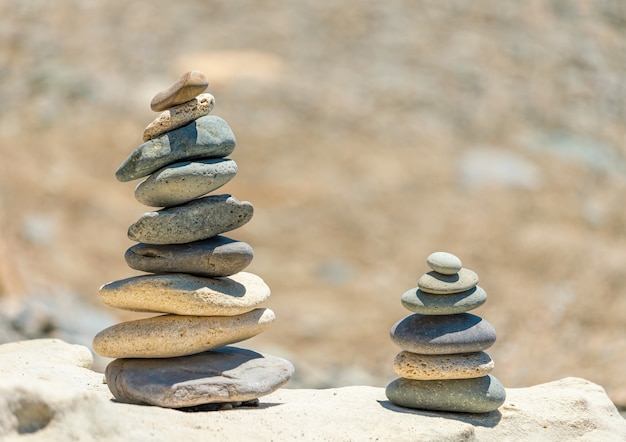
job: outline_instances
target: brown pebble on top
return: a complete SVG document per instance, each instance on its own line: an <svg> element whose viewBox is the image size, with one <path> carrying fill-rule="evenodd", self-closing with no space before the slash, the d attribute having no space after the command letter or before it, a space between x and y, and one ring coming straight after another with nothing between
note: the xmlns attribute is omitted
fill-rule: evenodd
<svg viewBox="0 0 626 442"><path fill-rule="evenodd" d="M161 91L155 95L151 102L151 109L156 112L161 112L173 106L185 103L191 100L206 90L208 86L208 79L206 75L200 71L192 70L182 75L173 85L166 89Z"/></svg>

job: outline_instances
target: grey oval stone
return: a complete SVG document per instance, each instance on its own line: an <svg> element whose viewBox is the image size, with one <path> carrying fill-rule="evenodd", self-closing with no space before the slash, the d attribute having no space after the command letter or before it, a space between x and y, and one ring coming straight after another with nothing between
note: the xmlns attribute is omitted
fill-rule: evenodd
<svg viewBox="0 0 626 442"><path fill-rule="evenodd" d="M235 137L231 129L223 119L217 116L207 115L196 120L186 125L143 143L132 152L117 169L116 176L119 181L124 182L144 177L165 166L183 160L199 158L216 158L228 156L234 150L236 142Z"/></svg>
<svg viewBox="0 0 626 442"><path fill-rule="evenodd" d="M204 240L181 244L158 245L139 243L129 248L125 254L125 260L129 267L138 270L153 273L183 273L208 277L221 277L233 275L241 271L249 265L253 258L253 249L249 244L218 235Z"/></svg>
<svg viewBox="0 0 626 442"><path fill-rule="evenodd" d="M222 233L236 229L247 223L253 216L253 206L247 201L240 202L229 194L222 195L212 195L193 200L183 205L167 208L157 211L144 213L128 230L128 237L132 240L149 244L182 244L206 239Z"/></svg>
<svg viewBox="0 0 626 442"><path fill-rule="evenodd" d="M462 263L460 259L456 256L450 253L444 252L435 252L430 255L427 259L427 264L432 270L442 274L452 275L458 272L462 267Z"/></svg>
<svg viewBox="0 0 626 442"><path fill-rule="evenodd" d="M115 398L122 402L153 405L169 408L180 408L212 403L237 402L249 401L271 393L287 382L294 373L293 365L284 359L234 347L223 347L215 350L188 356L170 359L116 359L107 366L105 373L108 386Z"/></svg>
<svg viewBox="0 0 626 442"><path fill-rule="evenodd" d="M459 293L447 294L433 294L424 292L418 288L414 288L407 291L402 295L401 300L403 306L410 311L427 315L445 315L456 314L466 312L479 307L484 304L487 298L486 292L480 286L476 286L468 290Z"/></svg>
<svg viewBox="0 0 626 442"><path fill-rule="evenodd" d="M400 320L391 329L390 334L392 341L402 349L413 353L426 354L450 354L476 352L489 348L496 341L496 333L492 325L485 320L475 315L467 313L434 316L415 313Z"/></svg>
<svg viewBox="0 0 626 442"><path fill-rule="evenodd" d="M403 407L437 411L472 413L488 413L496 410L506 401L506 391L498 379L491 375L470 379L440 380L413 380L401 378L392 381L386 388L386 396L394 404Z"/></svg>
<svg viewBox="0 0 626 442"><path fill-rule="evenodd" d="M231 159L220 158L174 163L155 172L137 186L135 190L135 197L141 203L149 206L160 207L166 207L183 204L219 188L232 179L237 174L237 164Z"/></svg>
<svg viewBox="0 0 626 442"><path fill-rule="evenodd" d="M470 269L462 268L459 272L452 275L448 275L433 271L427 273L421 276L418 282L418 287L425 292L435 294L445 294L456 293L468 290L477 285L479 281L478 275Z"/></svg>

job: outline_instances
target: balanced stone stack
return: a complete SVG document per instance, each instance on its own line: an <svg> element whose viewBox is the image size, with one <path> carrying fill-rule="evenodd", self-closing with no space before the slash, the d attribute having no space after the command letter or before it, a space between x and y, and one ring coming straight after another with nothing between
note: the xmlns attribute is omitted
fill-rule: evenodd
<svg viewBox="0 0 626 442"><path fill-rule="evenodd" d="M266 330L275 318L274 312L260 305L270 297L270 289L259 276L241 271L253 260L253 250L248 244L220 235L246 224L253 216L253 205L227 194L203 196L221 187L235 176L238 165L227 157L235 148L235 136L223 118L208 115L214 106L214 97L205 92L209 81L202 72L192 71L185 74L172 86L154 96L151 109L163 112L145 130L143 144L136 148L117 170L116 178L123 182L148 177L136 187L135 196L140 203L163 209L144 213L128 230L129 239L139 242L127 250L125 260L131 268L150 273L105 284L100 289L101 300L111 307L133 311L161 313L157 316L117 324L102 331L94 338L93 347L98 354L116 359L107 366L105 374L110 391L119 401L175 408L199 406L221 408L258 403L258 397L271 393L290 379L294 368L287 360L227 345L250 338Z"/></svg>
<svg viewBox="0 0 626 442"><path fill-rule="evenodd" d="M487 294L478 284L477 273L462 267L461 259L447 252L435 252L428 257L427 264L432 269L418 280L418 287L406 291L401 298L402 306L415 313L397 322L391 329L391 340L403 350L394 359L394 370L400 377L389 384L386 389L386 395L391 402L400 406L428 410L456 412L481 413L494 411L504 403L506 393L501 383L489 373L494 369L494 363L484 351L496 341L496 334L493 326L483 319L467 312L480 306L486 301Z"/></svg>

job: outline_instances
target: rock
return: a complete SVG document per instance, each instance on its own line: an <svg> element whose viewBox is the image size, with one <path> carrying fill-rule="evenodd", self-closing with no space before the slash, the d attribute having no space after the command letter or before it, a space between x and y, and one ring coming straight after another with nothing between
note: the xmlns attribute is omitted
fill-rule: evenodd
<svg viewBox="0 0 626 442"><path fill-rule="evenodd" d="M167 132L183 126L203 116L208 115L213 108L215 103L215 98L210 94L204 93L182 104L170 108L161 113L158 117L145 128L143 136L143 141L147 141Z"/></svg>
<svg viewBox="0 0 626 442"><path fill-rule="evenodd" d="M208 80L205 74L196 70L192 70L182 75L173 85L166 89L161 91L154 96L151 102L151 110L158 112L163 111L170 107L190 101L196 96L206 90L208 86Z"/></svg>
<svg viewBox="0 0 626 442"><path fill-rule="evenodd" d="M248 339L264 331L275 319L274 312L269 309L259 308L247 313L235 316L217 317L166 315L120 323L107 328L96 335L93 342L93 349L102 356L113 358L167 358L190 355Z"/></svg>
<svg viewBox="0 0 626 442"><path fill-rule="evenodd" d="M462 267L462 263L460 259L454 255L450 253L444 252L436 252L427 257L427 264L432 270L441 274L451 275L455 274L460 271Z"/></svg>
<svg viewBox="0 0 626 442"><path fill-rule="evenodd" d="M149 244L180 244L207 239L216 235L236 229L247 223L253 216L253 206L247 201L240 202L229 194L213 195L197 199L183 205L167 208L157 211L144 213L128 230L128 237L132 240Z"/></svg>
<svg viewBox="0 0 626 442"><path fill-rule="evenodd" d="M218 235L204 240L182 244L162 245L155 245L140 243L129 248L125 254L126 262L131 268L142 271L156 273L168 272L177 273L184 273L208 277L220 277L232 275L241 271L250 264L253 258L253 249L249 244Z"/></svg>
<svg viewBox="0 0 626 442"><path fill-rule="evenodd" d="M397 406L427 410L436 410L469 413L485 413L495 411L505 402L506 394L504 387L492 374L478 378L446 380L413 380L400 378L393 381L388 385L385 392L388 399Z"/></svg>
<svg viewBox="0 0 626 442"><path fill-rule="evenodd" d="M112 282L102 286L99 291L103 302L111 307L133 311L167 313L182 315L209 316L233 316L251 311L270 297L270 290L260 277L250 273L242 272L229 277L216 279L198 277L185 274L169 274L138 276Z"/></svg>
<svg viewBox="0 0 626 442"><path fill-rule="evenodd" d="M116 172L117 179L122 182L131 181L146 176L163 167L179 161L200 158L219 158L228 156L234 150L236 142L234 134L226 122L218 116L206 115L184 126L164 134L140 145L130 154L118 168Z"/></svg>
<svg viewBox="0 0 626 442"><path fill-rule="evenodd" d="M456 293L471 289L473 287L478 284L479 280L477 274L471 270L464 268L462 268L458 273L451 275L442 274L434 271L429 272L421 276L418 282L418 287L425 292L435 294L445 294Z"/></svg>
<svg viewBox="0 0 626 442"><path fill-rule="evenodd" d="M171 408L189 407L203 404L227 402L244 402L264 396L274 391L289 380L294 371L292 364L283 359L235 347L224 347L215 350L183 357L168 359L116 359L106 368L106 377L108 385L116 399L123 402L154 405Z"/></svg>
<svg viewBox="0 0 626 442"><path fill-rule="evenodd" d="M167 207L185 203L219 188L236 176L237 166L234 160L223 158L218 159L209 159L175 163L165 167L155 172L137 186L135 190L135 196L138 201L148 206L161 207Z"/></svg>
<svg viewBox="0 0 626 442"><path fill-rule="evenodd" d="M402 378L420 380L464 379L481 377L490 373L494 367L494 363L487 353L483 352L479 352L447 355L424 355L402 351L395 358L393 366L395 373Z"/></svg>
<svg viewBox="0 0 626 442"><path fill-rule="evenodd" d="M415 313L397 322L391 329L390 333L392 341L402 349L413 353L426 354L448 354L476 352L489 348L496 341L496 334L494 328L485 320L477 316L467 313L437 316L423 315Z"/></svg>
<svg viewBox="0 0 626 442"><path fill-rule="evenodd" d="M414 312L427 315L443 315L456 314L466 312L481 306L486 301L487 297L486 292L479 286L472 287L472 289L457 293L443 295L427 293L417 288L410 289L403 294L401 298L402 305L407 309Z"/></svg>
<svg viewBox="0 0 626 442"><path fill-rule="evenodd" d="M31 371L31 369L44 369L49 368L49 364L53 361L55 367L64 366L80 367L88 369L92 367L93 357L90 351L85 347L81 345L72 345L58 339L36 339L32 340L20 341L0 345L0 373L6 374L14 371L16 365L23 365L24 371Z"/></svg>

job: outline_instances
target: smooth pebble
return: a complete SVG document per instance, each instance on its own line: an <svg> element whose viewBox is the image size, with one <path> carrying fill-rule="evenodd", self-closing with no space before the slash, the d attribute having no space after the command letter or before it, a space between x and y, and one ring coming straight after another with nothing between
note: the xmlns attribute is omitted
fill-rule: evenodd
<svg viewBox="0 0 626 442"><path fill-rule="evenodd" d="M401 298L401 302L404 307L410 311L427 315L445 315L463 313L479 307L484 304L487 298L486 292L478 285L468 290L461 292L449 294L437 294L427 293L417 288L410 289L403 294Z"/></svg>
<svg viewBox="0 0 626 442"><path fill-rule="evenodd" d="M425 292L435 294L448 294L462 292L470 289L478 284L479 280L478 275L470 269L462 268L458 273L451 275L447 275L432 271L422 275L418 281L418 287Z"/></svg>
<svg viewBox="0 0 626 442"><path fill-rule="evenodd" d="M460 259L456 256L450 253L444 252L435 252L430 255L427 259L427 264L432 270L442 274L452 275L458 272L462 267L462 263Z"/></svg>
<svg viewBox="0 0 626 442"><path fill-rule="evenodd" d="M151 102L151 110L158 112L163 111L170 107L187 102L199 94L205 91L209 84L208 79L204 73L196 70L192 70L183 74L173 85L157 93L153 98Z"/></svg>

